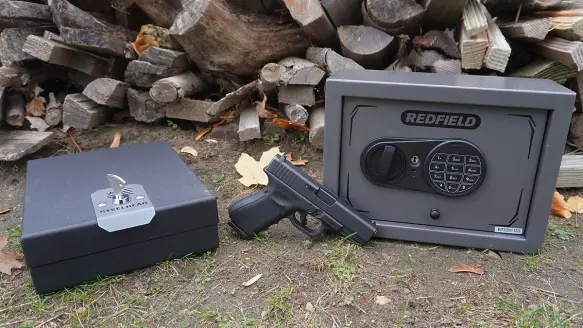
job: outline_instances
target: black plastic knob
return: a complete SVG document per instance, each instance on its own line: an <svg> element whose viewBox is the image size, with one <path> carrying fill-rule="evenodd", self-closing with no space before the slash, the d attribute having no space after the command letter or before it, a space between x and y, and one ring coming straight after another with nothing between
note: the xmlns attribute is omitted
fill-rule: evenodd
<svg viewBox="0 0 583 328"><path fill-rule="evenodd" d="M404 157L397 147L387 144L380 144L375 147L373 146L366 155L366 170L374 180L383 183L394 180L401 176L404 171L405 171L406 165Z"/></svg>
<svg viewBox="0 0 583 328"><path fill-rule="evenodd" d="M436 209L432 209L430 212L430 218L435 220L439 219L440 215L439 211Z"/></svg>

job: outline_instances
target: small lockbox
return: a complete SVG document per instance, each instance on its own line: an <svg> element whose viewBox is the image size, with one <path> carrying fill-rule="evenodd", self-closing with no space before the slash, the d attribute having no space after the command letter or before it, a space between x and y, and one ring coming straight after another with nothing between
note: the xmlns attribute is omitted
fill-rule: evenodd
<svg viewBox="0 0 583 328"><path fill-rule="evenodd" d="M27 164L21 239L25 261L30 271L34 287L38 293L46 293L73 286L102 277L124 273L171 259L200 253L218 248L218 215L216 199L167 142L156 141L151 143L138 144L88 151L76 154L31 160Z"/></svg>
<svg viewBox="0 0 583 328"><path fill-rule="evenodd" d="M568 131L575 98L574 92L550 80L510 78L504 77L361 70L345 70L328 79L326 85L324 169L324 185L374 220L379 229L375 237L517 252L534 253L541 249L550 211L550 206Z"/></svg>

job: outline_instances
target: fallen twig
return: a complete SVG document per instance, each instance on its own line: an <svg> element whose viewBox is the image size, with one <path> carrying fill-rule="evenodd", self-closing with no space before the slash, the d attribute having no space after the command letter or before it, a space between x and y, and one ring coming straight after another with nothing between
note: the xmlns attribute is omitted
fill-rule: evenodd
<svg viewBox="0 0 583 328"><path fill-rule="evenodd" d="M68 134L70 138L74 144L78 151L78 152L82 152L82 150L80 146L78 145L73 136L71 131L69 131Z"/></svg>

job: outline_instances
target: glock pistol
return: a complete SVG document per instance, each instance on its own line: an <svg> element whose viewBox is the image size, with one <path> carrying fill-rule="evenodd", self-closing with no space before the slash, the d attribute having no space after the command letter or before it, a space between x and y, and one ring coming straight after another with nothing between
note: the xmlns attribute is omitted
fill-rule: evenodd
<svg viewBox="0 0 583 328"><path fill-rule="evenodd" d="M240 200L229 207L230 226L242 237L248 239L263 231L287 217L293 225L308 236L315 240L320 238L328 232L335 232L356 243L363 244L373 237L376 232L376 225L370 220L364 217L348 203L341 200L315 180L293 165L282 156L277 154L264 169L269 179L265 188ZM307 216L308 214L320 221L320 227L313 229L308 227Z"/></svg>

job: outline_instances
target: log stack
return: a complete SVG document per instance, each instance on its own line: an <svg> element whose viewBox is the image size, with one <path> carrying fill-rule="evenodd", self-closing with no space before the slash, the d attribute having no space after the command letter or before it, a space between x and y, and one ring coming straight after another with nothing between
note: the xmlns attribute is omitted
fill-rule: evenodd
<svg viewBox="0 0 583 328"><path fill-rule="evenodd" d="M230 131L242 141L265 138L267 134L304 133L315 148L323 149L325 80L337 71L348 68L359 69L418 71L448 74L493 75L551 79L571 88L579 94L583 91L583 1L538 0L285 0L242 1L238 0L19 0L0 0L0 125L0 130L38 133L53 129L92 129L126 113L134 120L146 124L167 124L168 119L174 122L194 122L199 128L198 140L210 132ZM582 100L578 97L569 141L583 149ZM43 119L47 124L29 124Z"/></svg>

